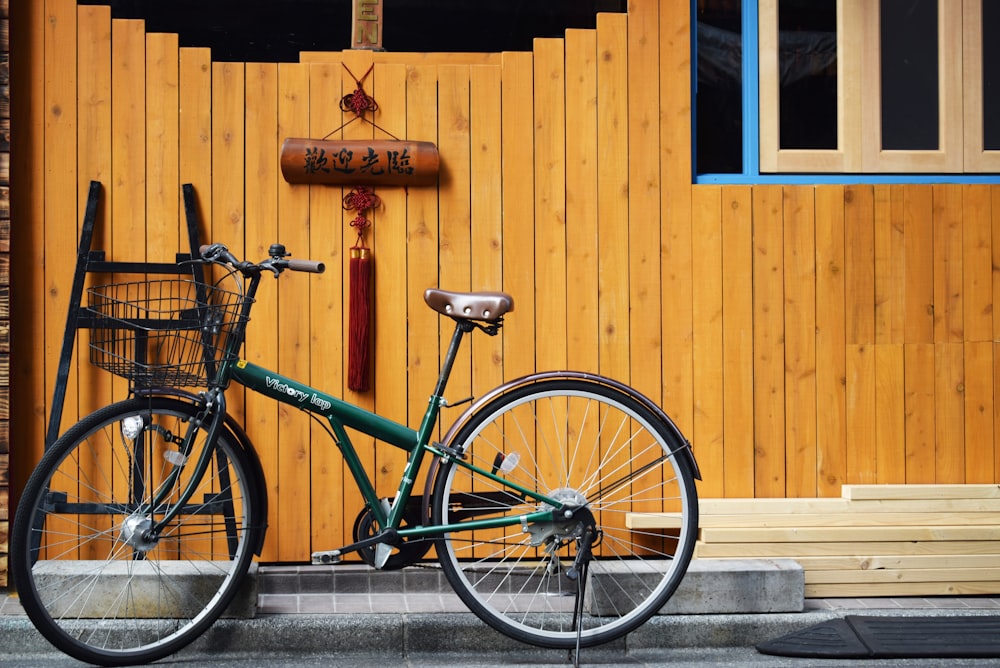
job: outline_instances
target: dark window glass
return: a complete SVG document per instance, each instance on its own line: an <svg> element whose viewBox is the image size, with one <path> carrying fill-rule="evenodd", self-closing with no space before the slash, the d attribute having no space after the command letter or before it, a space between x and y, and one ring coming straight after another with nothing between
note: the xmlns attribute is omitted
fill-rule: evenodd
<svg viewBox="0 0 1000 668"><path fill-rule="evenodd" d="M213 60L220 61L275 62L297 62L301 51L338 51L351 47L352 0L77 0L80 5L110 4L113 17L146 19L148 32L178 33L181 46L211 47ZM534 37L562 37L567 28L594 28L597 12L625 12L627 0L506 0L502 2L487 2L479 0L383 0L384 21L382 42L385 50L400 52L497 52L505 50L531 50Z"/></svg>
<svg viewBox="0 0 1000 668"><path fill-rule="evenodd" d="M778 7L780 100L780 149L836 149L838 145L837 122L837 67L836 0L781 0Z"/></svg>
<svg viewBox="0 0 1000 668"><path fill-rule="evenodd" d="M881 61L882 149L887 150L935 150L939 148L938 31L937 0L881 0L880 12Z"/></svg>
<svg viewBox="0 0 1000 668"><path fill-rule="evenodd" d="M1000 3L995 0L982 0L983 88L984 148L988 150L1000 150L1000 37Z"/></svg>
<svg viewBox="0 0 1000 668"><path fill-rule="evenodd" d="M697 25L696 168L698 173L742 173L742 32L740 1L720 2L709 0L699 0L697 10Z"/></svg>

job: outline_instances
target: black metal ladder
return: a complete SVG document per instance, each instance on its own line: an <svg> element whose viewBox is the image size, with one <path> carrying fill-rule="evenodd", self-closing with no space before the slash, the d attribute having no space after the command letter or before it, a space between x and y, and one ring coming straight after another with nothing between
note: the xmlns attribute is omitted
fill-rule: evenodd
<svg viewBox="0 0 1000 668"><path fill-rule="evenodd" d="M116 273L180 275L189 274L199 283L204 283L202 265L195 263L180 264L200 256L198 235L199 219L194 190L192 184L183 184L182 189L190 253L177 253L175 263L153 262L107 261L103 250L91 250L94 228L103 185L98 181L91 181L83 219L76 265L69 303L66 326L58 366L45 441L46 450L58 439L77 330L91 326L90 319L81 307L87 273Z"/></svg>

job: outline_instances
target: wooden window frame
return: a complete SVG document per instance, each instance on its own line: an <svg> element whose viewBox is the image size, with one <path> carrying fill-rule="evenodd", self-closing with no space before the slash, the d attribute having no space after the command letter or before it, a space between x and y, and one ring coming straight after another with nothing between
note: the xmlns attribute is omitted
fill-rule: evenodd
<svg viewBox="0 0 1000 668"><path fill-rule="evenodd" d="M778 79L778 0L758 0L759 105L759 173L975 173L1000 171L1000 151L984 151L983 144L982 74L982 0L938 0L939 31L938 70L939 110L939 150L882 150L881 130L880 4L869 0L837 0L838 145L836 149L822 150L781 149L780 144L780 87Z"/></svg>
<svg viewBox="0 0 1000 668"><path fill-rule="evenodd" d="M964 168L966 172L1000 172L1000 150L986 151L984 145L983 75L982 65L983 53L982 2L987 0L964 0L963 5L963 73L965 106L964 113Z"/></svg>

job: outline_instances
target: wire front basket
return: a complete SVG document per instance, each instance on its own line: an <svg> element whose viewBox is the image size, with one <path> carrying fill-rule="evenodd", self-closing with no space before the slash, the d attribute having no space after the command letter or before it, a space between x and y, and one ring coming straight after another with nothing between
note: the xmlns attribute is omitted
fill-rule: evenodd
<svg viewBox="0 0 1000 668"><path fill-rule="evenodd" d="M214 382L219 363L236 357L245 326L242 306L247 300L242 294L188 279L165 279L117 283L93 287L88 290L90 323L90 360L92 364L131 381L136 387L183 387L206 386Z"/></svg>

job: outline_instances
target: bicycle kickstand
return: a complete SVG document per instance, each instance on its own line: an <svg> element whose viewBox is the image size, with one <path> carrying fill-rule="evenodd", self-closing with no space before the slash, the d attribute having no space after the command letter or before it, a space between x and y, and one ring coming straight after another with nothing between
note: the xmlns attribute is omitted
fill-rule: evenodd
<svg viewBox="0 0 1000 668"><path fill-rule="evenodd" d="M570 658L575 668L579 668L581 636L582 632L587 583L590 563L593 557L592 550L598 531L592 522L587 522L580 540L580 548L577 554L573 565L566 574L569 579L577 581L577 594L574 609L573 623L576 633L576 646L570 653Z"/></svg>

